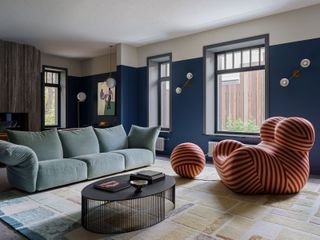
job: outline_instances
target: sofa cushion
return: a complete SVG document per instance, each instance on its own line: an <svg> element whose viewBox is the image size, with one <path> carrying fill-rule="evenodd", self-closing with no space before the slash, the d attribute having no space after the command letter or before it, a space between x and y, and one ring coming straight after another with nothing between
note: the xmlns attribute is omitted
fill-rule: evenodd
<svg viewBox="0 0 320 240"><path fill-rule="evenodd" d="M87 128L82 128L78 130L68 131L58 130L63 149L63 153L65 159L66 158L82 155L90 154L99 153L99 145L98 140L96 136L92 127L85 127Z"/></svg>
<svg viewBox="0 0 320 240"><path fill-rule="evenodd" d="M87 164L88 170L88 179L91 179L99 177L106 175L124 171L125 169L125 160L123 155L109 152L110 153L104 153L92 154L73 157L76 159L83 161Z"/></svg>
<svg viewBox="0 0 320 240"><path fill-rule="evenodd" d="M112 153L116 153L121 154L125 157L125 169L127 170L145 166L150 165L154 162L154 156L153 152L147 149L135 149L131 148L133 149L127 149L112 151Z"/></svg>
<svg viewBox="0 0 320 240"><path fill-rule="evenodd" d="M8 130L8 137L10 142L17 144L26 146L30 148L35 152L37 156L39 161L52 159L56 159L63 158L63 151L61 143L56 129L53 129L40 132L17 131Z"/></svg>
<svg viewBox="0 0 320 240"><path fill-rule="evenodd" d="M43 161L39 162L39 168L37 182L37 189L38 191L47 189L80 181L87 179L87 166L85 162L74 159L56 159L52 160Z"/></svg>
<svg viewBox="0 0 320 240"><path fill-rule="evenodd" d="M123 149L128 148L128 144L127 135L122 125L120 125L113 127L104 129L100 129L96 128L94 129L98 139L100 147L100 152L108 152L114 150Z"/></svg>
<svg viewBox="0 0 320 240"><path fill-rule="evenodd" d="M155 146L157 138L160 132L161 127L149 127L151 128L145 127L141 127L134 125L132 125L130 131L128 135L128 147L131 148L145 148L151 150L154 154L155 152Z"/></svg>

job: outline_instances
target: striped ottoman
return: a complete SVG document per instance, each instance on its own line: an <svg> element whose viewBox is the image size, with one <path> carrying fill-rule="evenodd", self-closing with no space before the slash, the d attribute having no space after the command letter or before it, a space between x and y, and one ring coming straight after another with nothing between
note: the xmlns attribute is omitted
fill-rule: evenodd
<svg viewBox="0 0 320 240"><path fill-rule="evenodd" d="M307 181L309 174L309 152L314 144L315 136L314 128L310 122L305 119L297 117L283 118L285 117L272 117L265 121L260 130L261 143L255 146L248 146L233 140L226 140L222 141L217 144L213 153L213 161L219 175L223 183L230 189L235 192L242 193L264 193L283 194L296 193L300 191Z"/></svg>
<svg viewBox="0 0 320 240"><path fill-rule="evenodd" d="M175 147L170 157L171 165L174 171L179 175L183 177L190 178L192 178L198 175L203 169L205 165L205 156L201 148L195 144L191 143L182 143Z"/></svg>

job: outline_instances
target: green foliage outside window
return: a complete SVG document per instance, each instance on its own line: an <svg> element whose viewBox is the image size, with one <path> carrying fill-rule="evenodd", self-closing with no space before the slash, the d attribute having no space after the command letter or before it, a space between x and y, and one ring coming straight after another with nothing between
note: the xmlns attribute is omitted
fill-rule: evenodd
<svg viewBox="0 0 320 240"><path fill-rule="evenodd" d="M45 87L45 126L54 126L58 124L57 119L57 99L57 88L51 87Z"/></svg>
<svg viewBox="0 0 320 240"><path fill-rule="evenodd" d="M242 132L255 133L259 133L260 129L260 128L255 122L255 121L250 120L246 122L243 122L241 119L233 120L229 118L226 123L225 127L224 127L223 131Z"/></svg>

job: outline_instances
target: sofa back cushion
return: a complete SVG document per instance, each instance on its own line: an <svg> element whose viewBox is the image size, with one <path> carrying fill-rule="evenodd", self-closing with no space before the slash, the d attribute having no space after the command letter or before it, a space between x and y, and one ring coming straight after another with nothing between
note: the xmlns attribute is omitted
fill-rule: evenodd
<svg viewBox="0 0 320 240"><path fill-rule="evenodd" d="M96 136L92 127L85 127L87 128L83 128L76 130L69 131L63 130L58 130L63 149L64 157L66 158L89 154L99 153L99 144Z"/></svg>
<svg viewBox="0 0 320 240"><path fill-rule="evenodd" d="M160 126L147 128L149 127L141 127L134 125L132 125L130 131L128 135L128 147L131 148L145 148L151 150L154 154L155 152L155 146L157 138L160 132L161 127Z"/></svg>
<svg viewBox="0 0 320 240"><path fill-rule="evenodd" d="M94 129L98 139L100 147L100 152L107 152L115 150L124 149L128 148L128 142L127 135L122 125L120 125L113 127L104 129L100 129L96 128Z"/></svg>
<svg viewBox="0 0 320 240"><path fill-rule="evenodd" d="M17 144L26 146L30 148L35 152L37 156L39 161L63 158L63 152L62 145L58 136L57 129L53 129L40 132L18 131L8 130L8 137L10 142Z"/></svg>

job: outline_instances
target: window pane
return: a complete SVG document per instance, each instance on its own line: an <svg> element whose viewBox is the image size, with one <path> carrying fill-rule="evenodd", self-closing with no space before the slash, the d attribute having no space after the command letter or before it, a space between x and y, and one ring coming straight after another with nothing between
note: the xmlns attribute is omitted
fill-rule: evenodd
<svg viewBox="0 0 320 240"><path fill-rule="evenodd" d="M225 68L225 55L223 54L219 54L217 57L217 66L218 70L224 70Z"/></svg>
<svg viewBox="0 0 320 240"><path fill-rule="evenodd" d="M231 53L227 53L226 56L226 69L232 69L233 67L233 54Z"/></svg>
<svg viewBox="0 0 320 240"><path fill-rule="evenodd" d="M255 71L251 71L228 74L218 74L218 113L217 115L218 131L240 132L247 133L258 133L262 123L265 119L265 70L259 70Z"/></svg>
<svg viewBox="0 0 320 240"><path fill-rule="evenodd" d="M220 75L221 77L221 84L239 84L240 82L240 74L238 73L231 73L229 74L224 74Z"/></svg>
<svg viewBox="0 0 320 240"><path fill-rule="evenodd" d="M242 51L242 67L249 67L250 65L250 50L246 50Z"/></svg>
<svg viewBox="0 0 320 240"><path fill-rule="evenodd" d="M48 83L52 83L52 73L50 72L46 72L45 77L45 82Z"/></svg>
<svg viewBox="0 0 320 240"><path fill-rule="evenodd" d="M164 128L170 128L170 82L168 81L162 81L161 84L161 123L161 127Z"/></svg>
<svg viewBox="0 0 320 240"><path fill-rule="evenodd" d="M57 84L59 83L58 78L59 74L57 73L52 73L52 83Z"/></svg>
<svg viewBox="0 0 320 240"><path fill-rule="evenodd" d="M44 112L45 110L45 126L59 125L58 124L58 88L54 87L45 87Z"/></svg>
<svg viewBox="0 0 320 240"><path fill-rule="evenodd" d="M165 77L169 77L170 75L170 64L168 63L162 63L160 66L160 76L161 78Z"/></svg>
<svg viewBox="0 0 320 240"><path fill-rule="evenodd" d="M167 65L166 69L167 71L166 73L168 78L170 75L170 64L169 63L165 64Z"/></svg>
<svg viewBox="0 0 320 240"><path fill-rule="evenodd" d="M259 48L254 48L256 49L251 49L251 66L259 66Z"/></svg>
<svg viewBox="0 0 320 240"><path fill-rule="evenodd" d="M241 68L241 52L239 51L237 52L235 52L234 55L234 68Z"/></svg>
<svg viewBox="0 0 320 240"><path fill-rule="evenodd" d="M260 54L260 65L265 65L265 48L263 47L261 48L260 49L261 53Z"/></svg>

